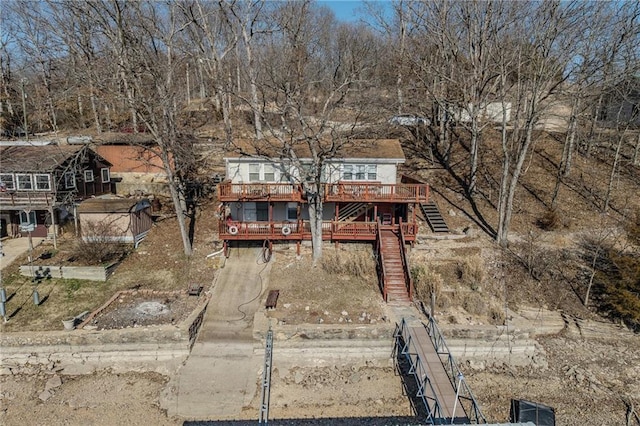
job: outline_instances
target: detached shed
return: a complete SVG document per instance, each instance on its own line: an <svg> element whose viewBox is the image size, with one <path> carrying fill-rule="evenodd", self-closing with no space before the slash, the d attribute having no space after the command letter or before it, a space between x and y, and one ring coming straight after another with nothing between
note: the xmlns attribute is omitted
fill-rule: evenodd
<svg viewBox="0 0 640 426"><path fill-rule="evenodd" d="M152 225L151 205L148 199L133 199L96 197L96 198L86 200L80 203L77 210L81 231L81 235L84 241L133 243L137 247L141 240L146 236Z"/></svg>

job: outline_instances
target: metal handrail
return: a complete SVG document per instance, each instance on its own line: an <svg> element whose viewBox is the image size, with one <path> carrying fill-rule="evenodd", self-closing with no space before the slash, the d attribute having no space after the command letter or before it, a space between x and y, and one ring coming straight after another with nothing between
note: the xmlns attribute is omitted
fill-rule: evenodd
<svg viewBox="0 0 640 426"><path fill-rule="evenodd" d="M407 357L411 365L410 373L414 375L419 386L417 395L422 401L428 414L427 421L432 423L437 419L442 419L443 415L441 405L437 397L437 394L421 360L416 347L407 328L406 320L403 318L398 328L400 329L396 336L396 345L399 345L399 337L404 343L401 353ZM425 394L424 389L431 391L430 395Z"/></svg>
<svg viewBox="0 0 640 426"><path fill-rule="evenodd" d="M428 315L428 324L424 325L438 355L446 355L447 359L447 365L444 365L450 380L460 400L467 400L470 404L470 410L464 409L472 423L486 423L486 419L480 409L476 399L466 381L462 372L455 361L447 345L444 337L437 324L433 315Z"/></svg>

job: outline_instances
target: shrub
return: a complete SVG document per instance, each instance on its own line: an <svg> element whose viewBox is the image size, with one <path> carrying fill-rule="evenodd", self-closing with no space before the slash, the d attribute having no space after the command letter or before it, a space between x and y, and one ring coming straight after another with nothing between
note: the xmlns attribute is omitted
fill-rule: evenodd
<svg viewBox="0 0 640 426"><path fill-rule="evenodd" d="M514 245L512 253L520 264L524 267L530 276L537 281L540 281L548 271L557 257L557 253L554 252L547 247L543 246L539 240L539 235L532 232L529 232L527 237L523 243Z"/></svg>
<svg viewBox="0 0 640 426"><path fill-rule="evenodd" d="M463 263L458 263L457 266L456 271L458 278L462 284L474 291L480 291L485 275L484 265L480 257L475 256L465 260Z"/></svg>
<svg viewBox="0 0 640 426"><path fill-rule="evenodd" d="M537 224L540 229L547 231L557 230L561 228L563 224L562 218L556 209L547 209L543 215L537 220Z"/></svg>
<svg viewBox="0 0 640 426"><path fill-rule="evenodd" d="M485 301L478 293L468 292L464 295L462 306L465 311L466 311L470 314L480 316L484 316L487 312L487 305Z"/></svg>
<svg viewBox="0 0 640 426"><path fill-rule="evenodd" d="M441 275L423 265L416 265L411 268L411 274L414 284L415 291L418 298L424 302L429 303L433 292L436 296L438 300L443 286L443 280Z"/></svg>
<svg viewBox="0 0 640 426"><path fill-rule="evenodd" d="M102 221L96 221L83 224L82 234L84 238L77 239L74 243L71 252L71 257L75 260L89 264L102 264L120 259L127 253L129 246L125 244L116 242L110 237L114 233L112 224Z"/></svg>

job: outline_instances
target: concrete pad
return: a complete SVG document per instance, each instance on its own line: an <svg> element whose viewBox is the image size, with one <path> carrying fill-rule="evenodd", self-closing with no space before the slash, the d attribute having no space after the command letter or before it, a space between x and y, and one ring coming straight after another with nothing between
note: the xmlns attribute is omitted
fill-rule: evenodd
<svg viewBox="0 0 640 426"><path fill-rule="evenodd" d="M211 292L211 297L199 335L188 359L168 384L161 398L161 404L170 415L192 420L229 420L238 419L243 408L249 405L255 395L264 357L263 343L253 339L253 318L260 305L266 288L271 265L261 261L261 250L257 248L234 250L217 277Z"/></svg>
<svg viewBox="0 0 640 426"><path fill-rule="evenodd" d="M8 266L18 257L25 253L29 250L29 237L22 237L20 238L5 238L0 243L2 245L0 257L0 271ZM32 237L32 244L34 248L41 244L46 239L41 238Z"/></svg>
<svg viewBox="0 0 640 426"><path fill-rule="evenodd" d="M249 404L254 396L261 368L262 356L254 352L254 343L241 343L223 342L196 344L187 362L179 372L179 378L176 391L177 395L175 407L166 407L170 415L196 420L228 420L237 419L243 407Z"/></svg>

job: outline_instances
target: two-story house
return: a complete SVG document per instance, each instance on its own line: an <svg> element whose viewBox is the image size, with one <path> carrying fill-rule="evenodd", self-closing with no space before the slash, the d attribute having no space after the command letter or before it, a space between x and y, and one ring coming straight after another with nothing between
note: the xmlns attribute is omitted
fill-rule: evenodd
<svg viewBox="0 0 640 426"><path fill-rule="evenodd" d="M85 145L64 145L26 146L0 146L0 218L1 226L0 235L16 237L26 235L30 231L32 236L46 237L57 230L57 226L70 216L78 202L89 197L113 192L110 171L111 164Z"/></svg>
<svg viewBox="0 0 640 426"><path fill-rule="evenodd" d="M415 241L418 227L416 217L419 204L427 203L429 198L429 185L400 183L397 167L406 161L399 139L381 139L359 141L339 147L335 155L325 160L322 172L323 221L322 226L322 240L336 242L369 241L375 244L380 259L386 259L380 266L385 300L393 289L389 277L397 275L398 286L411 285L403 244ZM305 175L289 161L278 156L252 153L250 144L246 143L242 154L231 152L225 154L226 180L219 185L218 199L222 202L219 235L227 248L231 241L264 241L269 244L285 241L296 244L298 252L302 241L312 239L305 193L299 177ZM312 159L302 150L296 154L299 167L308 167ZM398 292L397 300L408 298L411 292L410 288Z"/></svg>

